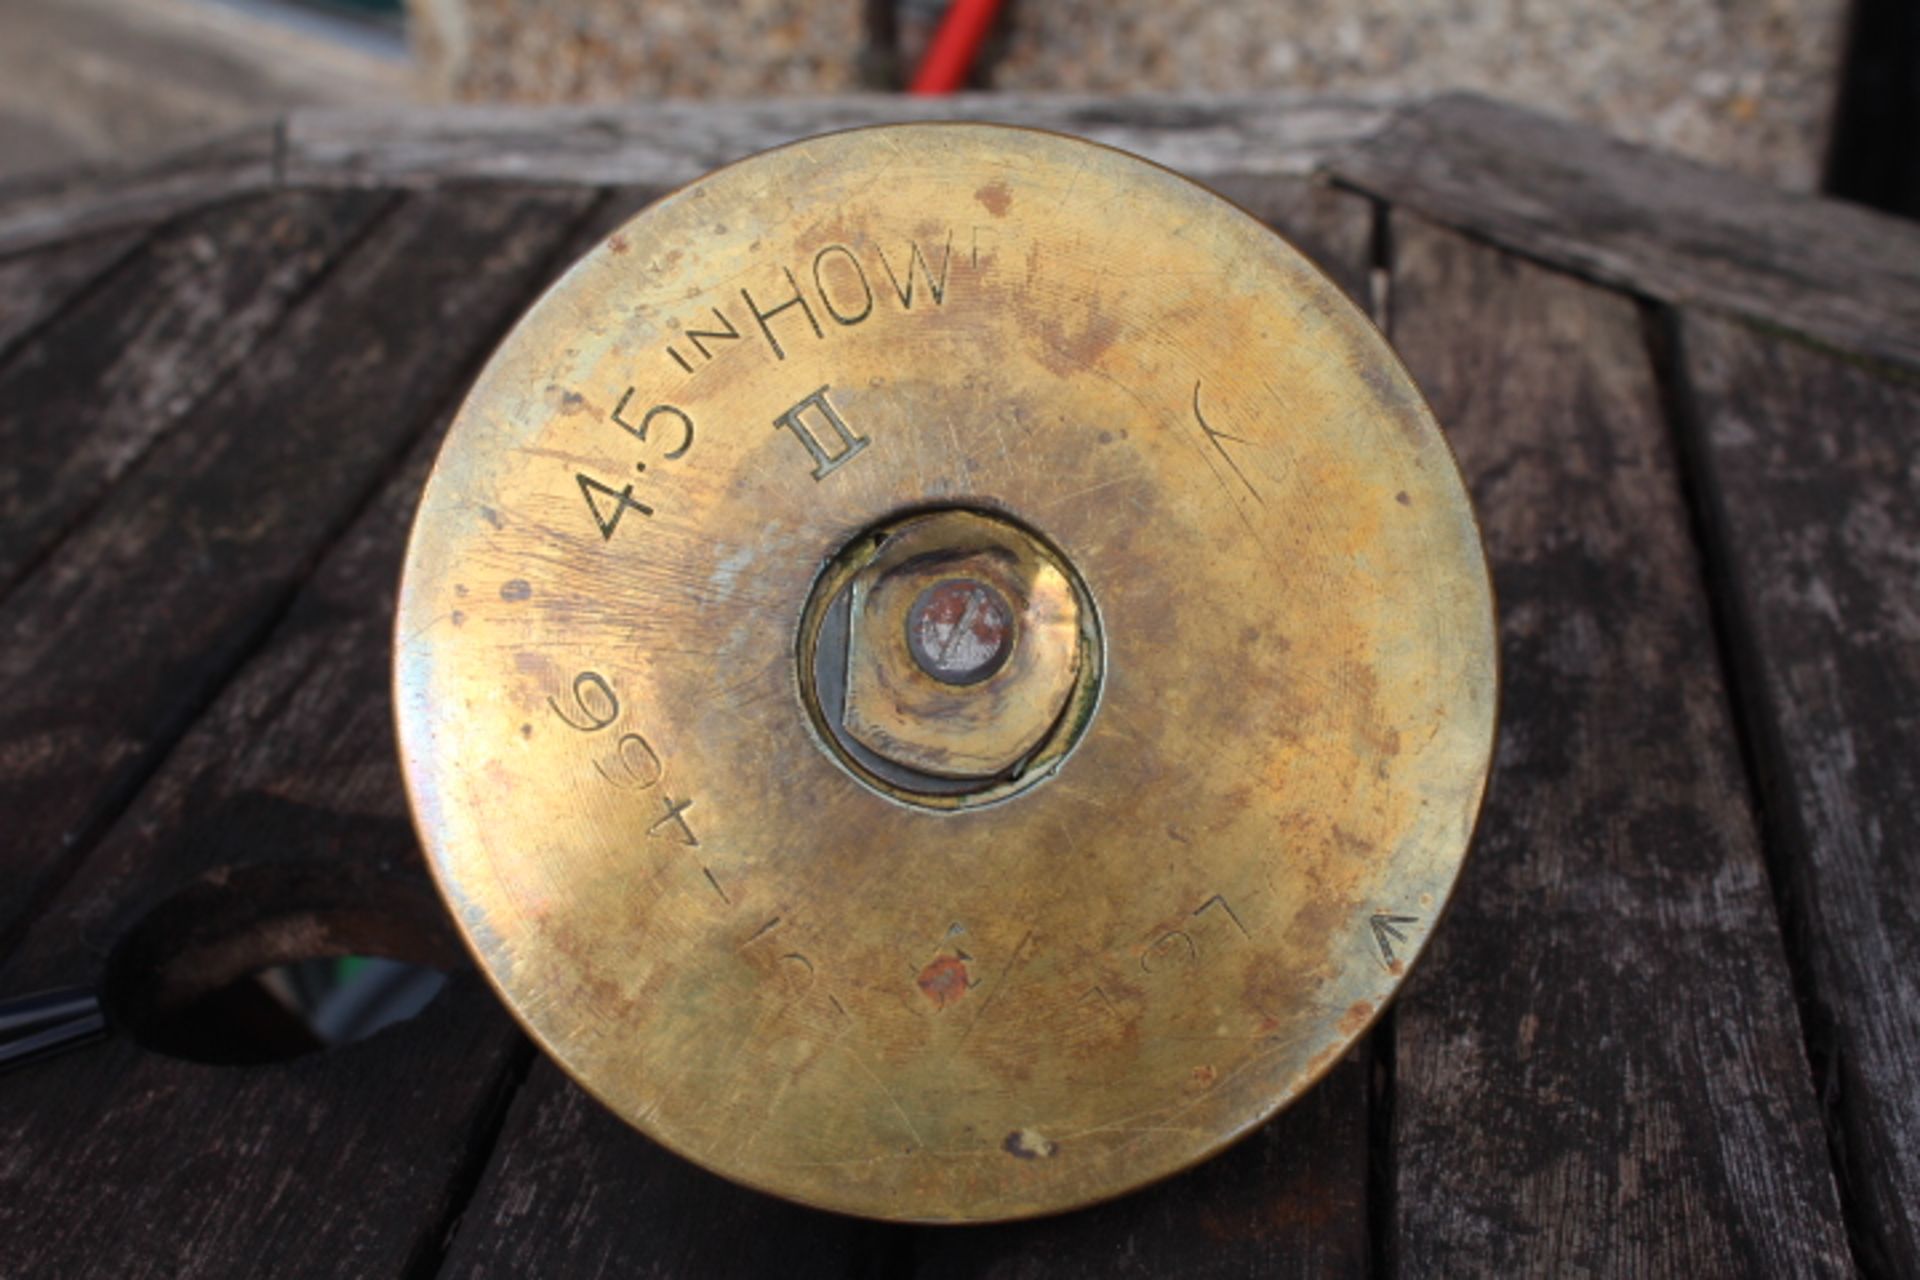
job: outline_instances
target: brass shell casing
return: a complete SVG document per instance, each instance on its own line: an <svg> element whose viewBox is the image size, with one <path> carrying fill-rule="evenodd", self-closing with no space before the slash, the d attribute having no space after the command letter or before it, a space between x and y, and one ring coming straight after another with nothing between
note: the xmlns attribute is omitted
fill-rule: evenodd
<svg viewBox="0 0 1920 1280"><path fill-rule="evenodd" d="M649 1136L729 1178L813 1205L886 1219L965 1222L1033 1216L1112 1196L1205 1159L1299 1096L1367 1029L1431 934L1466 854L1488 775L1498 701L1492 595L1476 526L1457 468L1422 396L1368 319L1286 241L1202 187L1120 152L1036 131L915 124L819 137L727 167L653 205L591 252L534 306L486 367L456 420L424 495L407 557L395 642L397 716L408 791L435 877L482 967L527 1030L583 1086ZM923 510L1000 516L1036 533L1077 580L1071 688L1035 755L1026 730L988 745L942 725L912 739L963 790L922 802L863 776L824 734L804 623L822 577L863 533ZM890 733L919 711L856 701L855 712ZM949 700L990 736L1002 726L960 687Z"/></svg>

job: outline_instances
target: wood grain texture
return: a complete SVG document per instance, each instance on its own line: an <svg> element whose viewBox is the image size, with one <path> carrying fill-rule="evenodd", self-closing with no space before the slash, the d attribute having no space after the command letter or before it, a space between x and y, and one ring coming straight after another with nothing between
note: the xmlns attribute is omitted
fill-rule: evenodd
<svg viewBox="0 0 1920 1280"><path fill-rule="evenodd" d="M976 94L933 99L872 95L809 99L802 108L784 101L628 104L617 107L446 107L397 112L318 108L293 112L286 121L283 181L294 184L436 185L447 180L475 179L676 186L749 154L821 133L883 123L942 120L1009 123L1064 132L1124 149L1186 173L1304 174L1333 148L1377 128L1388 112L1380 102L1326 95L1198 95L1126 101L1075 96Z"/></svg>
<svg viewBox="0 0 1920 1280"><path fill-rule="evenodd" d="M281 137L279 126L265 125L223 136L134 167L35 174L0 184L0 253L12 253L110 229L145 226L217 201L259 192L276 185Z"/></svg>
<svg viewBox="0 0 1920 1280"><path fill-rule="evenodd" d="M1367 1268L1367 1054L1361 1048L1334 1069L1307 1098L1221 1159L1120 1202L1053 1220L964 1230L887 1228L804 1211L720 1181L625 1129L550 1064L541 1063L516 1101L487 1173L464 1216L444 1274L456 1276L555 1274L628 1275L884 1274L1141 1277L1160 1275L1361 1275ZM1243 181L1232 191L1245 205L1289 234L1356 298L1366 297L1372 258L1373 210L1360 198L1288 178Z"/></svg>
<svg viewBox="0 0 1920 1280"><path fill-rule="evenodd" d="M1412 107L1381 132L1331 157L1326 167L1336 177L1383 199L1516 252L1553 263L1600 282L1673 303L1694 303L1786 327L1844 350L1920 368L1920 225L1835 201L1780 192L1750 179L1611 140L1602 133L1468 95L1450 95Z"/></svg>
<svg viewBox="0 0 1920 1280"><path fill-rule="evenodd" d="M723 1184L633 1135L544 1061L535 1061L471 973L418 1020L344 1052L250 1070L155 1056L125 1037L8 1078L0 1092L0 1274L1067 1274L1778 1274L1920 1274L1920 989L1916 874L1920 386L1707 313L1746 314L1896 367L1918 360L1915 232L1839 205L1776 195L1539 119L1456 100L1339 154L1331 172L1509 252L1397 215L1394 336L1449 429L1479 501L1503 602L1506 696L1502 755L1477 850L1428 960L1393 1015L1390 1050L1345 1063L1294 1109L1218 1161L1120 1202L1052 1220L965 1233L886 1228L808 1213ZM273 946L318 938L445 959L450 935L420 876L391 764L382 622L426 446L415 442L532 292L645 198L636 191L588 210L600 182L672 182L781 139L927 107L886 100L813 106L430 114L393 127L353 114L296 119L283 154L268 132L129 176L0 188L1 367L0 442L15 450L15 402L58 400L106 431L153 429L107 406L139 406L173 425L120 463L0 611L0 993L98 977L132 928L168 902ZM1279 222L1357 298L1370 294L1361 198L1279 179L1369 135L1381 117L1369 104L1001 101L1006 114L1145 150ZM436 187L450 174L496 181L406 201L270 317L236 260L291 269L260 247L257 194L283 180L324 188ZM178 407L138 378L204 379L205 370L143 371L125 347L183 348L101 302L104 283L141 279L154 299L221 278L244 314L189 313L229 368ZM1515 260L1547 260L1619 290L1680 302L1688 446L1709 546L1701 572L1634 301ZM1772 885L1764 873L1706 598L1713 587L1762 790ZM145 237L185 209L184 228L235 219L212 264L145 262ZM19 373L33 348L124 373L92 382ZM1390 1111L1369 1111L1369 1067L1391 1085ZM515 174L545 174L571 191L528 191ZM1386 1157L1367 1186L1368 1124ZM295 900L327 931L289 929Z"/></svg>
<svg viewBox="0 0 1920 1280"><path fill-rule="evenodd" d="M419 197L387 218L289 319L273 341L130 471L96 515L12 594L0 616L0 808L8 843L9 891L0 902L0 941L11 938L260 638L323 547L332 539L554 266L549 259L593 199L591 192L527 189L482 199L451 193Z"/></svg>
<svg viewBox="0 0 1920 1280"><path fill-rule="evenodd" d="M190 413L203 395L229 374L387 201L367 193L288 193L219 207L165 230L125 267L0 366L0 397L8 447L0 460L0 593L4 593L151 445Z"/></svg>
<svg viewBox="0 0 1920 1280"><path fill-rule="evenodd" d="M1787 339L1706 317L1685 315L1680 329L1711 545L1756 753L1774 869L1803 969L1811 1041L1861 1259L1875 1275L1920 1275L1920 749L1920 381L1889 377Z"/></svg>
<svg viewBox="0 0 1920 1280"><path fill-rule="evenodd" d="M1850 1264L1702 586L1645 336L1634 303L1397 213L1393 219L1392 336L1453 440L1479 509L1502 610L1504 713L1495 777L1475 850L1425 964L1396 1008L1391 1259L1399 1274L1715 1276L1847 1274Z"/></svg>
<svg viewBox="0 0 1920 1280"><path fill-rule="evenodd" d="M391 727L387 650L404 535L439 432L429 432L384 493L329 554L267 642L214 703L0 972L0 991L106 982L120 1039L7 1078L0 1105L0 1270L9 1276L390 1276L429 1264L527 1048L476 973L464 971L421 1016L356 1045L271 1065L208 1065L149 1052L136 1043L143 1018L177 991L211 990L266 965L330 954L387 955L454 969L465 959L419 858L401 789Z"/></svg>
<svg viewBox="0 0 1920 1280"><path fill-rule="evenodd" d="M542 1059L517 1095L485 1178L465 1212L440 1276L469 1278L565 1275L573 1277L830 1277L888 1273L891 1234L883 1226L803 1208L726 1182L652 1143L584 1093L552 1063Z"/></svg>
<svg viewBox="0 0 1920 1280"><path fill-rule="evenodd" d="M954 119L992 121L1056 130L1117 146L1190 174L1304 174L1334 149L1382 125L1390 108L1381 100L1330 95L1187 95L1125 101L1089 96L992 94L916 100L892 95L856 95L791 102L692 103L662 102L583 107L459 106L400 110L298 109L273 126L240 133L132 170L86 171L0 185L0 253L17 252L105 228L139 226L221 199L279 186L431 187L470 179L611 186L675 187L745 155L820 133L887 122Z"/></svg>
<svg viewBox="0 0 1920 1280"><path fill-rule="evenodd" d="M0 259L0 355L4 353L54 315L113 265L145 240L145 228L132 228L76 238L38 251L29 251Z"/></svg>

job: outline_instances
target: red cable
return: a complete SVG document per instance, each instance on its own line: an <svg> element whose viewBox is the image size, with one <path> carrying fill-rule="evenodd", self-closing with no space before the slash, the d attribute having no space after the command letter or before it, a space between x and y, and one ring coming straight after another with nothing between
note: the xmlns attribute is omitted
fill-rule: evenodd
<svg viewBox="0 0 1920 1280"><path fill-rule="evenodd" d="M952 0L909 86L909 93L917 95L944 95L962 88L983 40L1001 6L1001 0Z"/></svg>

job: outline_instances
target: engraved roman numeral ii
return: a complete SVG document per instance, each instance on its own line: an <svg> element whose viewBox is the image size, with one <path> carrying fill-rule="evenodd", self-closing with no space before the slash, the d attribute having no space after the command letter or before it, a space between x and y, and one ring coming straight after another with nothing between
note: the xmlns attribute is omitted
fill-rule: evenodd
<svg viewBox="0 0 1920 1280"><path fill-rule="evenodd" d="M774 420L775 429L789 429L805 448L813 461L813 476L817 482L824 479L867 447L870 441L850 428L828 397L830 386L824 386L801 400ZM832 448L826 447L808 422L809 415L832 432Z"/></svg>

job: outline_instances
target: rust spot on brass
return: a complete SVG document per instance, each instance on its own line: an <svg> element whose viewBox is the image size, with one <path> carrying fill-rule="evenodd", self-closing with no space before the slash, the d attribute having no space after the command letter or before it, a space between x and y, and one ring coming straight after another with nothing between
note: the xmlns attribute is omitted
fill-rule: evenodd
<svg viewBox="0 0 1920 1280"><path fill-rule="evenodd" d="M1338 1024L1340 1030L1349 1035L1358 1035L1366 1026L1374 1011L1374 1007L1371 1002L1363 1000L1355 1003L1343 1014Z"/></svg>
<svg viewBox="0 0 1920 1280"><path fill-rule="evenodd" d="M953 955L941 955L925 967L915 980L920 990L937 1009L944 1009L962 999L967 993L969 986L969 975L965 960Z"/></svg>
<svg viewBox="0 0 1920 1280"><path fill-rule="evenodd" d="M976 190L975 199L997 218L1005 216L1012 204L1012 196L1005 182L997 181L985 185Z"/></svg>

